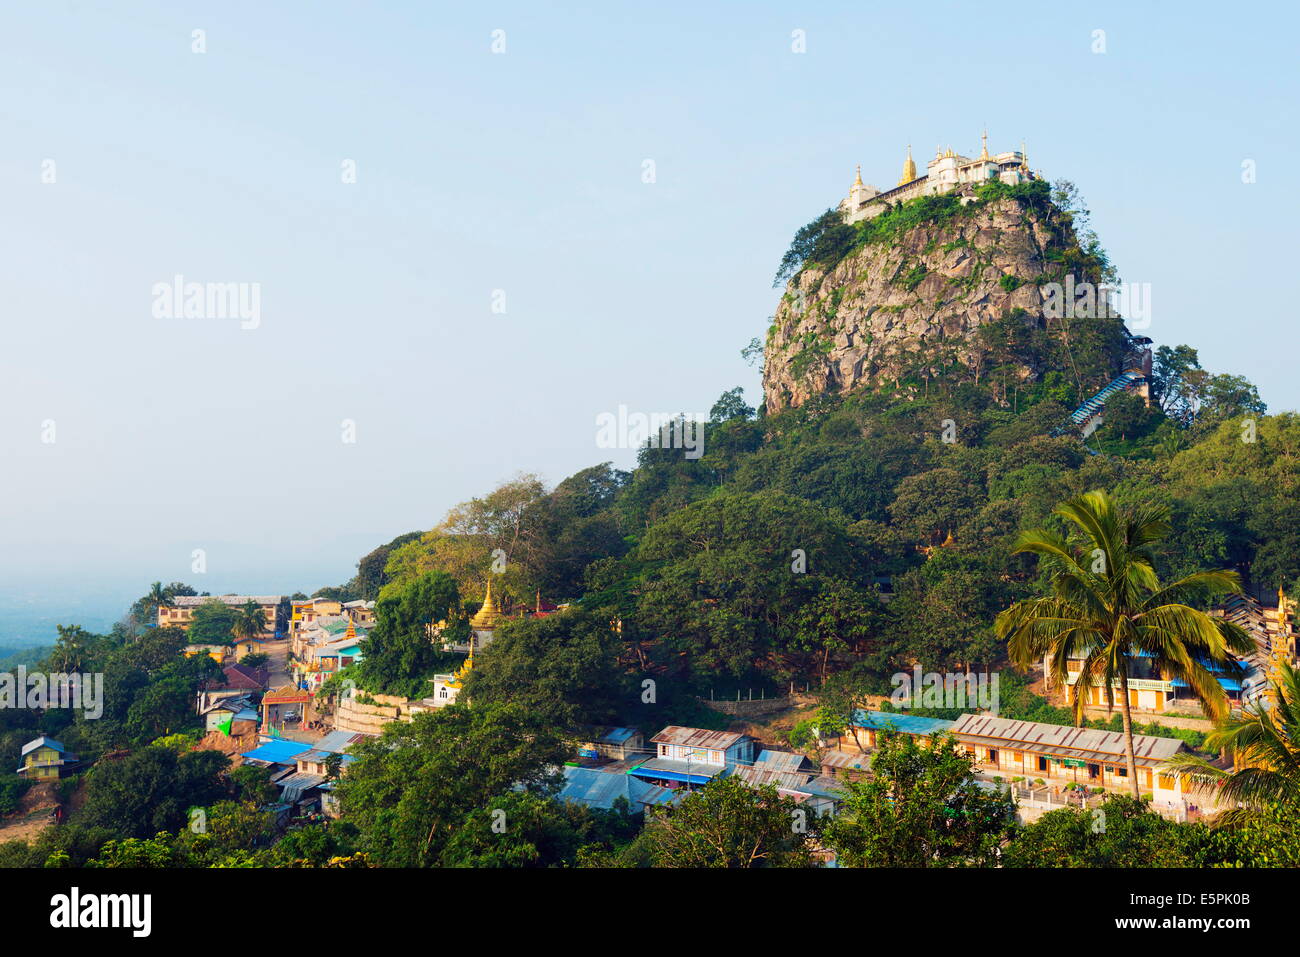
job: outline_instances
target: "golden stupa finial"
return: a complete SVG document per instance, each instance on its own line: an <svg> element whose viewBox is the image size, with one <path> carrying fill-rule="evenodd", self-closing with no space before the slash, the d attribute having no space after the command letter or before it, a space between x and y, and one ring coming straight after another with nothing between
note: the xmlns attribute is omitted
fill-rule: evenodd
<svg viewBox="0 0 1300 957"><path fill-rule="evenodd" d="M470 620L471 628L477 630L492 630L499 619L501 615L493 596L491 578L489 578L485 597L481 607Z"/></svg>
<svg viewBox="0 0 1300 957"><path fill-rule="evenodd" d="M855 180L853 184L854 187L860 187L864 185L860 174L860 163L856 168Z"/></svg>
<svg viewBox="0 0 1300 957"><path fill-rule="evenodd" d="M357 636L356 634L355 623L349 620L344 637L350 640L355 640Z"/></svg>
<svg viewBox="0 0 1300 957"><path fill-rule="evenodd" d="M1025 142L1023 139L1021 152L1022 160L1021 164L1022 168L1028 171L1027 152Z"/></svg>
<svg viewBox="0 0 1300 957"><path fill-rule="evenodd" d="M980 159L983 160L988 160L991 158L987 148L987 129L985 128L982 135L982 149Z"/></svg>
<svg viewBox="0 0 1300 957"><path fill-rule="evenodd" d="M912 156L910 143L907 148L907 154L903 168L902 175L897 185L901 186L913 181L917 178L916 166Z"/></svg>

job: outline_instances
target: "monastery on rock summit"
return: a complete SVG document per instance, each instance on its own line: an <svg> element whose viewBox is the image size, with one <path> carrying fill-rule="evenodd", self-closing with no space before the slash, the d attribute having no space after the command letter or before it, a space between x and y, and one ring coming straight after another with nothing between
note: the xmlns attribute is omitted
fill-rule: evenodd
<svg viewBox="0 0 1300 957"><path fill-rule="evenodd" d="M872 218L894 205L919 196L941 194L995 179L1012 186L1039 178L1028 167L1024 149L990 155L987 146L987 132L982 137L981 155L973 159L954 153L952 149L941 151L937 148L935 157L928 162L926 174L919 176L909 145L901 176L896 186L883 192L862 181L859 168L848 195L838 206L848 224Z"/></svg>

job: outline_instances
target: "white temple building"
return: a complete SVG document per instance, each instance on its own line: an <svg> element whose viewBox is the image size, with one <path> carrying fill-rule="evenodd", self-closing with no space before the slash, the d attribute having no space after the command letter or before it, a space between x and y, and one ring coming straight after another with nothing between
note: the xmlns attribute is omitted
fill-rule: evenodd
<svg viewBox="0 0 1300 957"><path fill-rule="evenodd" d="M883 192L862 181L859 168L848 195L838 206L849 224L872 218L891 206L918 196L950 192L968 184L973 185L995 179L1012 186L1038 178L1028 167L1024 148L992 155L988 152L986 132L982 137L982 149L980 155L974 159L954 153L952 149L942 151L937 148L935 157L928 162L926 175L918 176L910 145L901 176L895 187Z"/></svg>

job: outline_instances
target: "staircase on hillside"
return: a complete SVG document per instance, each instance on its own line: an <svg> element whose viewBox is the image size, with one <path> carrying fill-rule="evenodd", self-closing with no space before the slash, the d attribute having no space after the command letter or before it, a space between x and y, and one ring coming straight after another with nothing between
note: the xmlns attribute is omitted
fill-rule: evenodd
<svg viewBox="0 0 1300 957"><path fill-rule="evenodd" d="M1141 370L1132 369L1126 371L1111 381L1071 413L1068 420L1051 432L1051 436L1059 436L1077 429L1085 439L1101 424L1101 416L1105 403L1114 395L1120 392L1133 389L1145 382L1145 377Z"/></svg>

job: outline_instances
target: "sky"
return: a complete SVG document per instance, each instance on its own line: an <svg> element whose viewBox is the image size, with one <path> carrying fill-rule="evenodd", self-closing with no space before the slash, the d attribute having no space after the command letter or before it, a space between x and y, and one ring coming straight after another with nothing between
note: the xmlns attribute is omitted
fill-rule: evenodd
<svg viewBox="0 0 1300 957"><path fill-rule="evenodd" d="M552 483L601 460L630 468L635 451L598 447L596 416L617 411L707 412L720 393L740 384L756 404L760 381L739 350L765 331L779 298L771 277L794 231L845 195L857 163L868 184L893 186L910 142L921 169L936 145L977 156L983 128L994 152L1027 146L1031 167L1077 184L1122 278L1151 288L1151 338L1196 346L1207 369L1249 376L1273 411L1300 407L1291 333L1296 142L1295 7L1264 2L1242 16L1207 3L974 4L749 3L549 4L65 2L8 4L0 37L0 266L4 292L0 358L0 637L47 638L52 620L111 620L152 581L184 580L205 591L294 592L346 581L363 553L401 533L435 526L450 507L525 471ZM245 318L166 316L175 276L185 283L241 283Z"/></svg>

